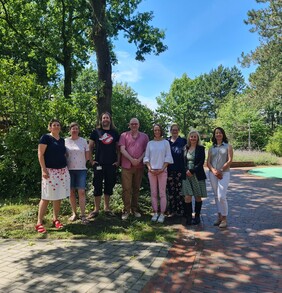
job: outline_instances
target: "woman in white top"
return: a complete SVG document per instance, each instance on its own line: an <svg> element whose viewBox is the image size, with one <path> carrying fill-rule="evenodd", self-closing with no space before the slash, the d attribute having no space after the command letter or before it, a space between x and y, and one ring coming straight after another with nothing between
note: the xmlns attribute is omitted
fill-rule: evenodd
<svg viewBox="0 0 282 293"><path fill-rule="evenodd" d="M228 186L230 179L230 166L232 162L233 156L233 151L232 147L228 142L225 132L221 127L214 128L212 139L213 145L210 149L208 153L207 166L209 169L209 175L212 188L215 196L215 200L217 208L218 214L218 218L214 224L215 226L219 226L219 228L226 228L227 226L228 204L226 195Z"/></svg>
<svg viewBox="0 0 282 293"><path fill-rule="evenodd" d="M148 169L148 175L150 184L152 205L153 210L154 214L151 220L155 222L163 223L165 218L164 214L166 210L167 202L166 195L167 173L167 167L169 164L173 164L173 160L170 147L169 142L163 138L163 130L159 124L155 124L153 128L154 135L154 139L148 142L146 149L145 154L143 161L146 165ZM160 198L160 216L158 213L158 191Z"/></svg>
<svg viewBox="0 0 282 293"><path fill-rule="evenodd" d="M67 151L67 165L70 173L71 181L71 187L70 202L72 210L72 216L68 219L71 221L77 220L76 201L76 190L78 191L80 211L81 211L81 220L83 224L87 224L87 220L85 214L85 210L86 200L85 196L86 182L87 172L86 163L89 158L89 147L85 138L79 137L79 125L75 122L70 123L70 132L71 136L65 139L65 144Z"/></svg>

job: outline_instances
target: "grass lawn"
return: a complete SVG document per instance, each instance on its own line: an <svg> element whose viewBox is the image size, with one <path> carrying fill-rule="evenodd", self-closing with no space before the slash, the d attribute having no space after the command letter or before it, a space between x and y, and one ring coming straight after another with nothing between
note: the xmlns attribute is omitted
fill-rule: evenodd
<svg viewBox="0 0 282 293"><path fill-rule="evenodd" d="M164 224L153 223L150 221L151 217L150 210L150 199L146 194L140 195L140 205L142 212L142 217L137 219L131 215L126 221L121 221L121 198L116 192L112 200L113 211L116 213L116 217L108 217L101 211L99 216L86 225L82 224L79 220L74 222L69 222L68 219L71 214L70 206L67 199L62 202L60 217L61 222L64 224L64 229L58 230L52 227L52 206L50 202L44 225L47 230L47 234L43 235L36 232L34 228L37 219L38 205L39 199L31 199L25 200L15 199L8 201L0 202L0 237L8 239L28 239L32 240L39 239L92 239L104 241L105 240L127 240L157 242L170 242L174 241L177 235L177 230L170 223ZM87 200L87 215L92 209L92 204L93 198L90 196Z"/></svg>

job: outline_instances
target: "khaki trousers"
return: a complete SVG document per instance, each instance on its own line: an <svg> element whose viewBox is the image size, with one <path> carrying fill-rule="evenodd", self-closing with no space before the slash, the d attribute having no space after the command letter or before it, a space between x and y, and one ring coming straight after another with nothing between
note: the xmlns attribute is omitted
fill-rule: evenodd
<svg viewBox="0 0 282 293"><path fill-rule="evenodd" d="M129 168L131 169L122 168L122 190L123 188L122 196L124 207L124 212L133 213L137 211L138 211L138 204L140 189L141 184L144 171L144 168Z"/></svg>

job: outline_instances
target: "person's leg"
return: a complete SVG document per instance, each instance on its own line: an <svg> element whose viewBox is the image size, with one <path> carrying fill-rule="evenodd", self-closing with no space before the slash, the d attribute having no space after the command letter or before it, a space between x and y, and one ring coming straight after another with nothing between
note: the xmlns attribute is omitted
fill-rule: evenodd
<svg viewBox="0 0 282 293"><path fill-rule="evenodd" d="M93 180L94 192L94 211L90 213L89 218L91 218L97 216L99 212L100 208L101 198L103 186L104 170L104 166L102 167L103 169L101 170L97 170L97 166L94 166L94 176Z"/></svg>
<svg viewBox="0 0 282 293"><path fill-rule="evenodd" d="M113 193L113 189L116 183L116 166L111 165L109 166L103 166L104 170L104 211L109 212L110 212L110 197Z"/></svg>
<svg viewBox="0 0 282 293"><path fill-rule="evenodd" d="M227 198L226 193L227 195L227 190L230 180L230 172L223 172L223 177L218 183L218 197L219 203L221 206L221 222L219 226L219 227L224 228L225 228L227 224L226 224L228 212L228 207Z"/></svg>
<svg viewBox="0 0 282 293"><path fill-rule="evenodd" d="M157 176L153 175L150 173L148 173L149 181L150 185L151 197L152 208L154 213L158 213L158 198L157 200L158 194L158 181Z"/></svg>
<svg viewBox="0 0 282 293"><path fill-rule="evenodd" d="M54 200L53 203L53 221L56 221L58 218L61 204L61 200Z"/></svg>
<svg viewBox="0 0 282 293"><path fill-rule="evenodd" d="M47 200L41 199L39 203L38 217L37 224L38 225L43 223L43 220L46 213L49 201L50 200Z"/></svg>
<svg viewBox="0 0 282 293"><path fill-rule="evenodd" d="M104 195L104 211L110 211L110 196L105 194Z"/></svg>
<svg viewBox="0 0 282 293"><path fill-rule="evenodd" d="M139 197L141 184L144 171L144 168L137 168L139 169L135 169L134 172L132 184L132 195L131 206L131 210L133 214L139 211Z"/></svg>
<svg viewBox="0 0 282 293"><path fill-rule="evenodd" d="M174 215L176 212L175 197L174 193L175 187L174 172L170 171L172 172L168 172L167 186L168 194L168 198L167 207L169 215Z"/></svg>
<svg viewBox="0 0 282 293"><path fill-rule="evenodd" d="M214 195L216 205L218 214L218 218L215 222L214 225L219 225L221 221L222 216L221 213L221 206L218 199L218 181L219 181L217 177L210 171L209 172L209 176L211 185Z"/></svg>
<svg viewBox="0 0 282 293"><path fill-rule="evenodd" d="M184 214L186 218L186 225L191 225L192 223L192 196L188 195L185 195L184 213Z"/></svg>
<svg viewBox="0 0 282 293"><path fill-rule="evenodd" d="M70 220L75 220L77 216L76 205L76 196L75 189L73 188L71 188L70 198L69 199L72 210L72 217L71 215Z"/></svg>
<svg viewBox="0 0 282 293"><path fill-rule="evenodd" d="M124 208L123 212L126 213L130 213L131 203L132 185L133 174L131 170L129 169L122 168L122 172L121 176L122 182L122 198L124 206Z"/></svg>
<svg viewBox="0 0 282 293"><path fill-rule="evenodd" d="M77 175L76 170L69 170L70 178L70 184L71 186L70 195L69 199L72 210L72 216L68 219L72 221L76 220L77 215L76 198L76 191L75 193L76 181Z"/></svg>
<svg viewBox="0 0 282 293"><path fill-rule="evenodd" d="M77 183L76 187L78 191L79 200L79 204L81 217L84 217L85 219L85 207L86 203L85 190L86 186L87 170L77 170Z"/></svg>
<svg viewBox="0 0 282 293"><path fill-rule="evenodd" d="M202 200L201 197L197 197L199 196L195 197L195 217L192 222L193 225L198 225L200 222L200 216L202 204Z"/></svg>
<svg viewBox="0 0 282 293"><path fill-rule="evenodd" d="M85 216L85 210L86 202L85 189L78 189L79 201L80 213L81 211L81 217L84 216Z"/></svg>
<svg viewBox="0 0 282 293"><path fill-rule="evenodd" d="M97 196L99 195L95 196L94 197L94 203L95 207L94 209L94 213L99 213L101 201L101 196Z"/></svg>
<svg viewBox="0 0 282 293"><path fill-rule="evenodd" d="M164 214L166 210L167 204L166 190L167 178L167 171L165 171L163 172L157 176L158 178L158 185L160 198L160 202L161 214Z"/></svg>
<svg viewBox="0 0 282 293"><path fill-rule="evenodd" d="M175 200L176 214L180 216L184 214L184 198L181 193L182 187L182 176L181 172L177 172L177 173L174 180L175 184L175 194L174 196Z"/></svg>

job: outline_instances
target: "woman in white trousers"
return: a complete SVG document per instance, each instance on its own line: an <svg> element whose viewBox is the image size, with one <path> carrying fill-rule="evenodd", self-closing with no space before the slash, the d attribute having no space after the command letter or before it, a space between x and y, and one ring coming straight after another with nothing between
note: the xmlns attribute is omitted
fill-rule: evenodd
<svg viewBox="0 0 282 293"><path fill-rule="evenodd" d="M217 208L218 218L213 225L218 226L221 228L226 228L227 226L228 206L226 194L230 179L230 166L232 162L233 156L233 151L232 147L228 142L225 132L221 127L214 128L212 139L213 145L210 149L208 153L207 166L209 169L209 176L211 184L215 197L215 201Z"/></svg>

